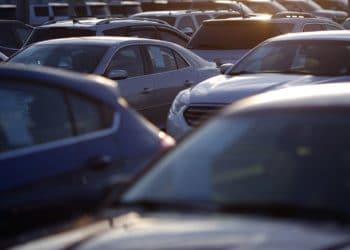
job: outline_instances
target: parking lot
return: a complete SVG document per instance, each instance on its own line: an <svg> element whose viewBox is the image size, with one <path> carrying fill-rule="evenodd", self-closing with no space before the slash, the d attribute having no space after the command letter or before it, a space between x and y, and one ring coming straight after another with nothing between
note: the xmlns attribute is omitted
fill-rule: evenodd
<svg viewBox="0 0 350 250"><path fill-rule="evenodd" d="M96 1L0 0L0 165L1 169L0 196L0 249L153 249L215 250L220 249L350 249L350 185L350 30L347 0L182 0Z"/></svg>

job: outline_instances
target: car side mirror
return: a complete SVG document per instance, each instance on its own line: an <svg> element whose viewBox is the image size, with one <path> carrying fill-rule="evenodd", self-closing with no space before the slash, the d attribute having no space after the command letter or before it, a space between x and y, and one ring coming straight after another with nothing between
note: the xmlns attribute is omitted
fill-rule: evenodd
<svg viewBox="0 0 350 250"><path fill-rule="evenodd" d="M122 80L128 78L128 74L127 71L123 70L114 69L112 70L108 73L107 77L114 80Z"/></svg>
<svg viewBox="0 0 350 250"><path fill-rule="evenodd" d="M190 36L194 33L194 30L190 27L186 27L180 30L182 31L182 32L187 35Z"/></svg>
<svg viewBox="0 0 350 250"><path fill-rule="evenodd" d="M219 69L221 74L225 74L234 64L230 63L223 63L225 64L221 64L219 67Z"/></svg>

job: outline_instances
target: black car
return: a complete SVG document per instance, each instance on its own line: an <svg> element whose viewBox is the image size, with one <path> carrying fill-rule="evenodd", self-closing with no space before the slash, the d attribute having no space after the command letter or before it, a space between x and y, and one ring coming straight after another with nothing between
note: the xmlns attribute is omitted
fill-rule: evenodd
<svg viewBox="0 0 350 250"><path fill-rule="evenodd" d="M102 213L103 219L86 227L36 240L23 244L20 249L77 249L81 250L126 249L163 249L253 249L257 250L306 249L348 249L350 245L349 236L350 210L349 206L350 150L350 92L349 83L341 84L310 86L285 89L260 95L244 100L229 108L216 119L210 122L137 178L134 183L122 197L119 203L110 203L107 210Z"/></svg>
<svg viewBox="0 0 350 250"><path fill-rule="evenodd" d="M152 20L140 18L106 18L104 19L90 18L84 19L76 19L54 22L44 25L35 28L26 42L25 45L26 46L35 42L43 41L51 39L72 37L91 36L129 36L147 38L163 40L173 42L178 44L184 46L189 42L189 37L174 27L166 23L159 20Z"/></svg>

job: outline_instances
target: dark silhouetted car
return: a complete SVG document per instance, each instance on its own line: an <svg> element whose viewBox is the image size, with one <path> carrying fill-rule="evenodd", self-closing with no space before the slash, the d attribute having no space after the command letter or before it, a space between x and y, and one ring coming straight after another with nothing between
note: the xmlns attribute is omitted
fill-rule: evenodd
<svg viewBox="0 0 350 250"><path fill-rule="evenodd" d="M36 224L49 223L58 218L67 217L79 212L94 210L110 188L124 185L129 178L141 170L153 157L171 146L173 142L171 138L143 119L128 107L126 102L121 97L115 82L102 77L81 75L48 68L7 64L0 66L0 158L1 173L0 198L1 240L12 234L25 230Z"/></svg>
<svg viewBox="0 0 350 250"><path fill-rule="evenodd" d="M100 221L75 230L45 237L21 245L16 249L71 249L78 250L131 249L136 250L153 249L157 250L184 249L252 249L257 250L306 249L346 249L350 247L349 236L350 210L349 206L350 150L350 84L339 84L298 87L262 94L243 101L228 109L216 119L210 122L137 178L135 182L121 198L121 202L111 203Z"/></svg>

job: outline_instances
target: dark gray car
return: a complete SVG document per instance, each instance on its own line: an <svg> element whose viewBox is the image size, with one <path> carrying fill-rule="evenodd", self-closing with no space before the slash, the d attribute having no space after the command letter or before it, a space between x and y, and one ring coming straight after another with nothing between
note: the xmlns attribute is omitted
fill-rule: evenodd
<svg viewBox="0 0 350 250"><path fill-rule="evenodd" d="M123 37L86 37L82 38L71 38L51 40L34 44L21 51L7 62L42 65L70 70L85 73L91 73L105 76L118 81L122 94L131 105L159 127L164 128L167 115L172 102L178 92L208 78L220 74L215 64L208 62L186 49L176 44L157 40Z"/></svg>

